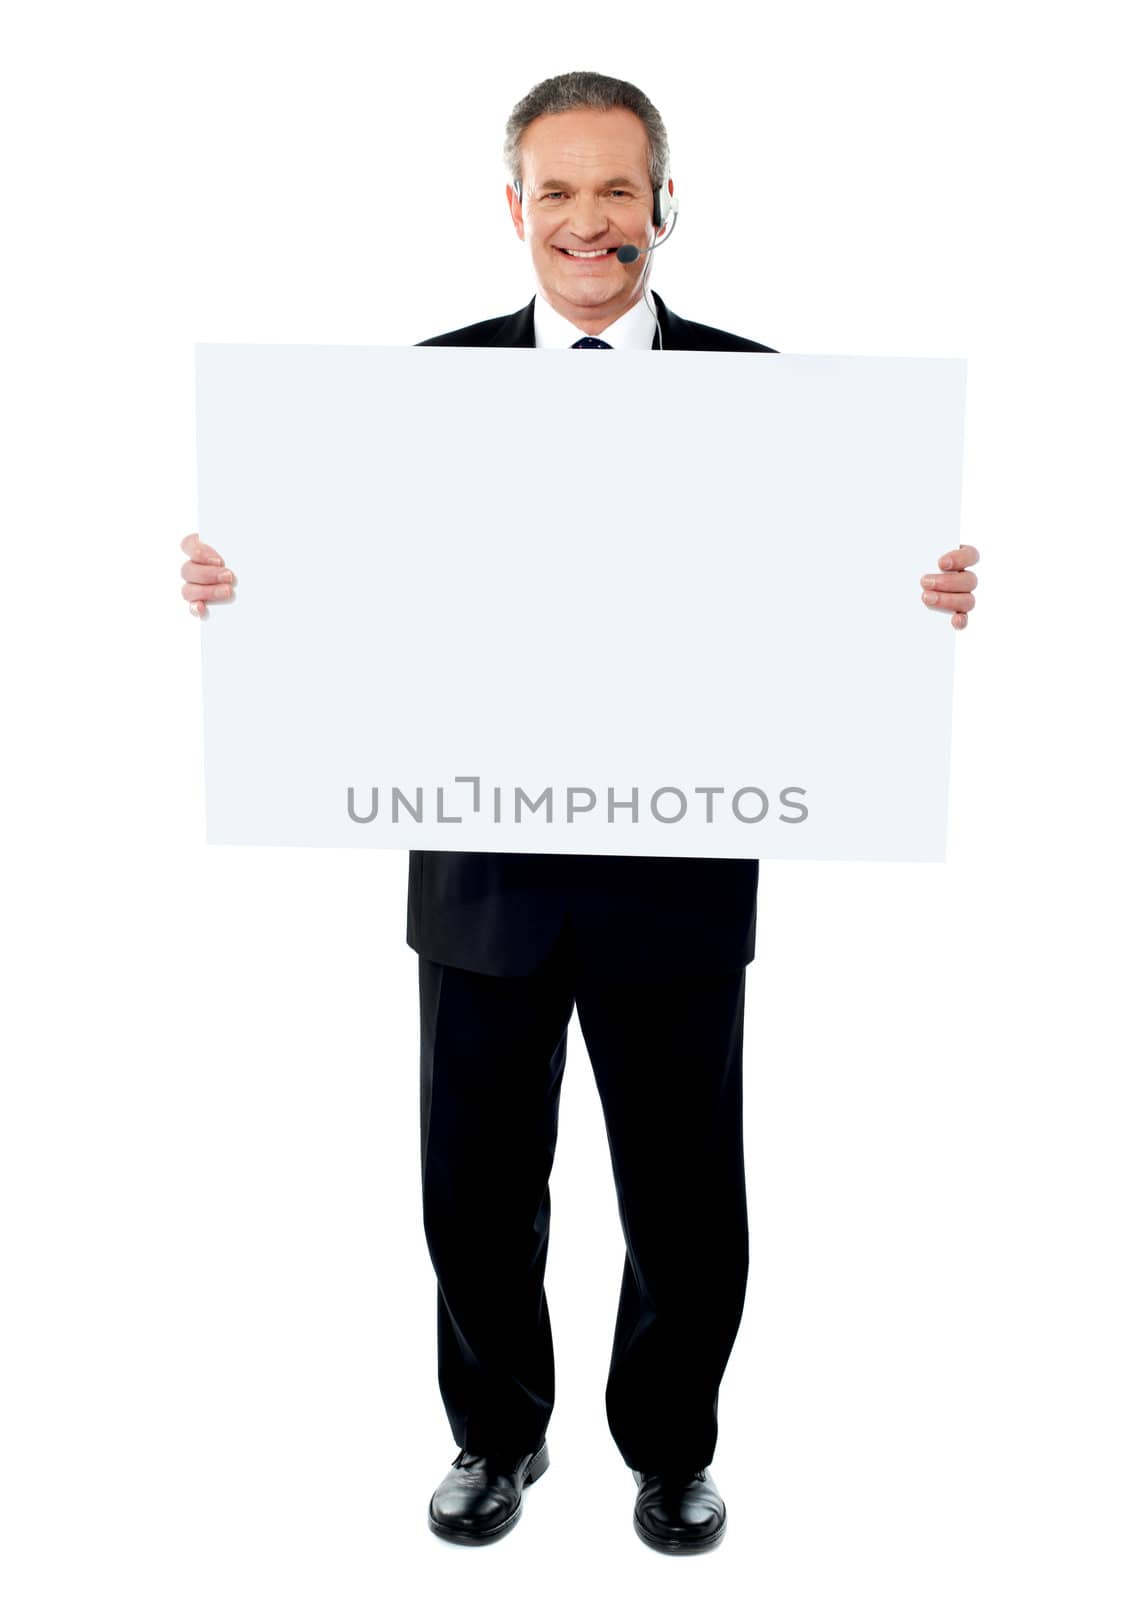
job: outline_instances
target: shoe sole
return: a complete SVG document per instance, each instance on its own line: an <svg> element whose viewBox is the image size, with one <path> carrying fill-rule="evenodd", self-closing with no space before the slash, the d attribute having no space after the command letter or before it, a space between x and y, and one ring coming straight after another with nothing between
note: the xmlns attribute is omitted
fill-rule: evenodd
<svg viewBox="0 0 1148 1600"><path fill-rule="evenodd" d="M468 1545L489 1544L505 1536L514 1527L521 1516L523 1501L521 1497L510 1515L501 1523L492 1528L477 1532L462 1529L437 1521L428 1509L428 1525L436 1535L448 1541ZM542 1476L549 1466L548 1444L544 1442L541 1448L529 1461L523 1479L523 1490Z"/></svg>
<svg viewBox="0 0 1148 1600"><path fill-rule="evenodd" d="M703 1538L686 1540L660 1539L650 1533L639 1520L635 1511L633 1521L635 1530L642 1541L651 1548L667 1554L688 1554L701 1553L713 1549L721 1542L726 1530L726 1523L724 1519L715 1532Z"/></svg>

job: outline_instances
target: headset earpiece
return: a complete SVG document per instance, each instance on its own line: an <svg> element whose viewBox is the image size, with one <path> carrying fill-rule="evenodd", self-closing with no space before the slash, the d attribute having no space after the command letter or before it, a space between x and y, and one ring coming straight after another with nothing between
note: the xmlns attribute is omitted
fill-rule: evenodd
<svg viewBox="0 0 1148 1600"><path fill-rule="evenodd" d="M659 231L663 224L669 220L671 214L678 212L678 201L671 191L672 179L668 177L654 196L653 217L655 232Z"/></svg>

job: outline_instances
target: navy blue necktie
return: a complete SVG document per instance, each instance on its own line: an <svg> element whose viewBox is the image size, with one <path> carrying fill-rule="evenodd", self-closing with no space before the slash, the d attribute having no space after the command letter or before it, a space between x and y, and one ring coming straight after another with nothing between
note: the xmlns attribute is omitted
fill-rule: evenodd
<svg viewBox="0 0 1148 1600"><path fill-rule="evenodd" d="M609 349L614 348L609 343L587 335L569 347L573 349Z"/></svg>

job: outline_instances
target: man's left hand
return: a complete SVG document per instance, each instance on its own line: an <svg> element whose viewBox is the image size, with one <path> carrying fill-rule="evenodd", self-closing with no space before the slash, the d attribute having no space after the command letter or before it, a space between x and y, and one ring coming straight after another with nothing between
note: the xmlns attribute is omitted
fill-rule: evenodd
<svg viewBox="0 0 1148 1600"><path fill-rule="evenodd" d="M968 613L976 604L972 591L977 585L977 575L965 570L979 561L979 553L972 545L962 544L958 549L942 555L938 564L942 571L921 577L923 603L931 609L949 614L952 626L961 630L968 625Z"/></svg>

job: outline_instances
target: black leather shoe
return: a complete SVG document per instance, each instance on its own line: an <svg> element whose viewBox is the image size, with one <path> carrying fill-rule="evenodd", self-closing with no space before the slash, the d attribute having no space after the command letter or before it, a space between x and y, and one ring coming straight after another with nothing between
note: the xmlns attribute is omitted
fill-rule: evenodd
<svg viewBox="0 0 1148 1600"><path fill-rule="evenodd" d="M634 1526L640 1538L651 1547L668 1553L681 1554L698 1552L714 1548L724 1536L727 1508L706 1468L691 1474L679 1471L665 1474L633 1471L639 1487L634 1514Z"/></svg>
<svg viewBox="0 0 1148 1600"><path fill-rule="evenodd" d="M429 1527L442 1538L466 1544L490 1543L508 1533L521 1516L523 1488L541 1477L549 1465L548 1447L544 1439L538 1450L513 1460L485 1457L462 1449L430 1500Z"/></svg>

